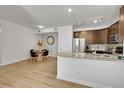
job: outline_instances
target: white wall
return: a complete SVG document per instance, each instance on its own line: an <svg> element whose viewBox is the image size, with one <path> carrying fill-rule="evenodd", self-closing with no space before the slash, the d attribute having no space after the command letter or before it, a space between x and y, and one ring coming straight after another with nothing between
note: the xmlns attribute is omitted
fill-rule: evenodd
<svg viewBox="0 0 124 93"><path fill-rule="evenodd" d="M2 30L0 25L0 66L2 63Z"/></svg>
<svg viewBox="0 0 124 93"><path fill-rule="evenodd" d="M41 35L41 39L43 42L43 49L48 49L49 51L49 55L56 55L58 52L58 32L50 32L46 33L42 33ZM47 42L48 35L49 36L53 36L55 39L55 41L53 45L49 45Z"/></svg>
<svg viewBox="0 0 124 93"><path fill-rule="evenodd" d="M67 52L71 53L72 51L72 41L73 37L73 33L72 29L73 31L72 26L63 26L65 27L60 27L60 29L58 33L58 52Z"/></svg>
<svg viewBox="0 0 124 93"><path fill-rule="evenodd" d="M38 33L41 34L41 40L45 41L44 42L43 47L45 49L49 49L50 53L50 55L55 55L59 52L70 52L68 53L72 52L72 46L73 32L72 26L65 26L61 27L57 27L57 30L54 29L56 28L51 28L40 30L42 31ZM55 38L55 43L53 45L49 45L47 44L47 40L48 36L54 36Z"/></svg>
<svg viewBox="0 0 124 93"><path fill-rule="evenodd" d="M2 50L3 50L2 57L2 65L10 64L13 63L29 58L30 54L29 55L29 51L31 48L35 48L36 46L36 40L38 39L37 35L36 35L34 30L28 28L14 23L1 19L0 20L0 24L2 28L3 38L2 43L3 41Z"/></svg>

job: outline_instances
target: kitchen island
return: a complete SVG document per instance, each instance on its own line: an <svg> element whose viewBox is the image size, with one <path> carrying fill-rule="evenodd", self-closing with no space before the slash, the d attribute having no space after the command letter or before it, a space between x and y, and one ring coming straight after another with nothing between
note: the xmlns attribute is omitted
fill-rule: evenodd
<svg viewBox="0 0 124 93"><path fill-rule="evenodd" d="M118 57L115 55L97 55L81 53L60 53L58 54L57 63L57 79L60 79L69 81L85 85L92 87L124 87L124 60L118 60Z"/></svg>

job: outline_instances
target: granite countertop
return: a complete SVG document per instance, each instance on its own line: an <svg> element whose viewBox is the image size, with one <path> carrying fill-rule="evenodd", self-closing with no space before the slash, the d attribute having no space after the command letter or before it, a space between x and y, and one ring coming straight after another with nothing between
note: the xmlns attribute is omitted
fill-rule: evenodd
<svg viewBox="0 0 124 93"><path fill-rule="evenodd" d="M101 60L106 61L119 62L124 62L124 60L119 60L118 57L119 55L103 54L99 54L85 53L58 53L58 56L62 57L66 57L77 58L84 59L88 59Z"/></svg>

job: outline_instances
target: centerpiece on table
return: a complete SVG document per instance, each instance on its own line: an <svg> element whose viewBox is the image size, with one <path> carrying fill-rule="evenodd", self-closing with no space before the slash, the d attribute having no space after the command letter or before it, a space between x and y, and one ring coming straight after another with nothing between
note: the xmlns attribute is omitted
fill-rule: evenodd
<svg viewBox="0 0 124 93"><path fill-rule="evenodd" d="M42 40L38 40L37 43L38 50L42 51L40 50L42 50L43 42Z"/></svg>

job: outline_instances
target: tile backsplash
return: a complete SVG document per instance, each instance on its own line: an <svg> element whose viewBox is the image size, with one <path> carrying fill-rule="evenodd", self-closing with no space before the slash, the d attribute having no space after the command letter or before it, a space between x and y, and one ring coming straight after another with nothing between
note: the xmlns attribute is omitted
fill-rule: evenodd
<svg viewBox="0 0 124 93"><path fill-rule="evenodd" d="M112 48L119 46L123 46L123 44L90 44L85 46L89 46L89 49L94 50L103 50L104 51L109 49Z"/></svg>

